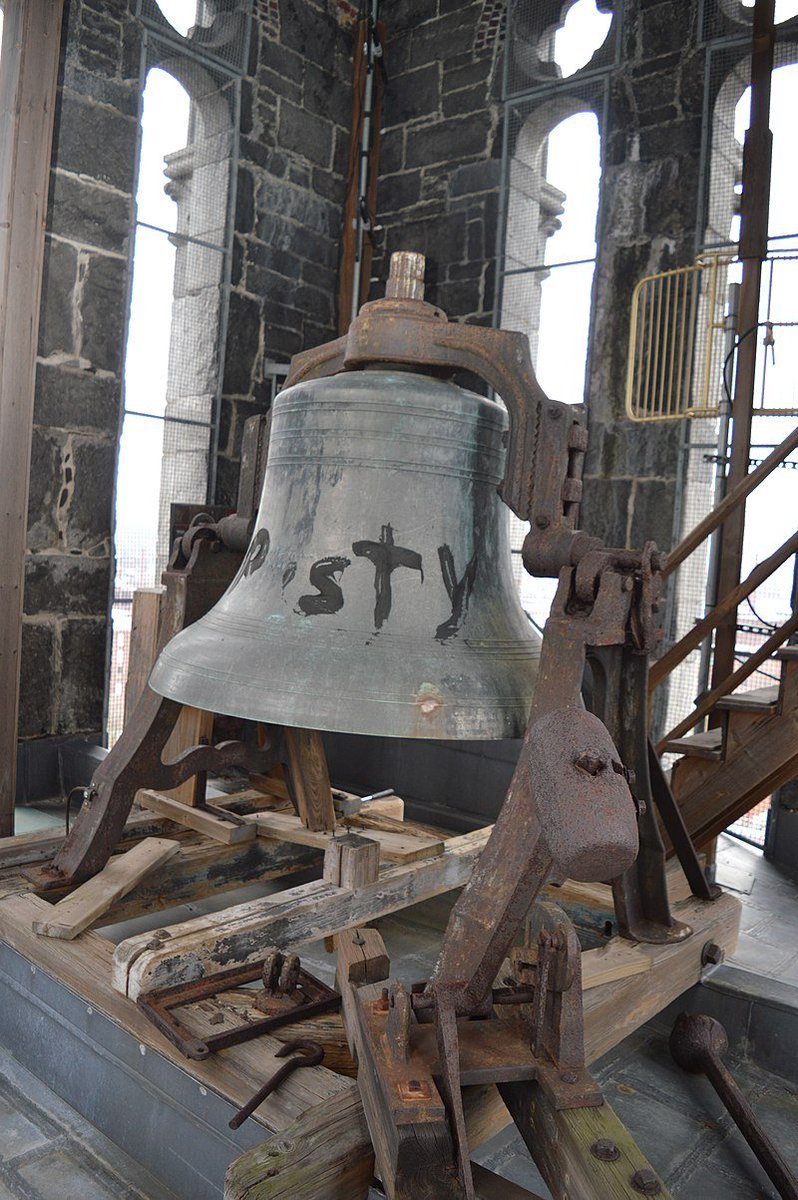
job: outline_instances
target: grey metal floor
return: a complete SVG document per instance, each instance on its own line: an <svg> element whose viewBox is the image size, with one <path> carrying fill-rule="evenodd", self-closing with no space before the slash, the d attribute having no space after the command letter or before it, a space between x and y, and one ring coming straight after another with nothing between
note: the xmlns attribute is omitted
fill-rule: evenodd
<svg viewBox="0 0 798 1200"><path fill-rule="evenodd" d="M598 1066L597 1073L607 1097L678 1200L774 1200L776 1195L706 1081L681 1074L669 1058L666 1026L653 1023L634 1035ZM128 1200L172 1200L171 1193L0 1050L0 1200L106 1200L111 1196ZM744 906L743 931L733 962L771 977L798 984L798 881L742 844L723 837L718 855L719 880L739 894ZM452 897L440 897L379 923L396 973L409 982L427 976L433 964ZM737 1076L782 1149L798 1170L798 1088L748 1061L736 1064ZM500 1174L544 1196L549 1195L520 1138L511 1126L474 1154L476 1159ZM320 944L306 948L302 958L321 976L331 980L334 963ZM169 919L176 920L231 904L229 895L180 907ZM117 940L147 923L136 921L103 931ZM148 923L162 924L165 914L154 914ZM255 886L246 893L274 890Z"/></svg>

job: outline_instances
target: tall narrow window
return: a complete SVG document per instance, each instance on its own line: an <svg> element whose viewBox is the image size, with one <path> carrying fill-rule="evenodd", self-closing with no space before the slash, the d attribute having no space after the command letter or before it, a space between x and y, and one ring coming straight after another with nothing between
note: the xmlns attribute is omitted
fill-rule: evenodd
<svg viewBox="0 0 798 1200"><path fill-rule="evenodd" d="M133 593L138 589L158 585L170 552L172 504L207 504L215 492L214 470L232 231L229 215L238 122L240 81L246 59L246 5L239 6L241 21L231 24L216 4L184 0L138 0L146 32L142 85L141 132L129 316L124 375L125 404L117 473L115 541L116 571L112 607L113 636L107 722L109 743L113 743L123 724Z"/></svg>
<svg viewBox="0 0 798 1200"><path fill-rule="evenodd" d="M504 328L523 331L529 338L534 367L542 388L551 398L577 404L584 401L601 165L597 117L575 98L564 98L547 110L538 110L528 118L518 137L515 154L509 165L508 198L501 321ZM511 538L522 602L537 625L545 623L557 581L532 579L521 567L520 553L527 526L512 517ZM570 114L557 122L557 116L570 109Z"/></svg>

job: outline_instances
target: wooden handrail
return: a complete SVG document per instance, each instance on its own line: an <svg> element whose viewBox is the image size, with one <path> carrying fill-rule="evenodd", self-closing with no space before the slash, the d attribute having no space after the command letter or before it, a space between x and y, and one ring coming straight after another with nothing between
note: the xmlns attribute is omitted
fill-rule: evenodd
<svg viewBox="0 0 798 1200"><path fill-rule="evenodd" d="M798 609L746 660L742 666L728 676L718 685L703 696L690 715L680 722L664 737L657 744L657 753L662 753L668 742L680 737L687 732L708 714L718 700L734 691L767 658L792 634L798 630Z"/></svg>
<svg viewBox="0 0 798 1200"><path fill-rule="evenodd" d="M719 505L715 508L680 542L668 556L662 572L663 577L670 575L742 502L798 445L798 425L760 464L733 488Z"/></svg>
<svg viewBox="0 0 798 1200"><path fill-rule="evenodd" d="M653 690L684 658L704 640L724 617L737 608L739 603L775 572L788 558L798 550L798 530L770 556L757 565L745 580L713 607L707 615L692 628L665 654L651 666L649 678L649 691Z"/></svg>

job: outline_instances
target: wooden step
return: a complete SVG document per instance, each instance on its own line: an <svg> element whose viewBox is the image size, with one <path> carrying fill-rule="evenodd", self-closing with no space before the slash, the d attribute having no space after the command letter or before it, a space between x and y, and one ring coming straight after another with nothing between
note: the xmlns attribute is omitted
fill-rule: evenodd
<svg viewBox="0 0 798 1200"><path fill-rule="evenodd" d="M722 697L717 703L715 707L720 710L735 711L753 711L764 714L777 711L779 696L779 683L743 692L738 692Z"/></svg>
<svg viewBox="0 0 798 1200"><path fill-rule="evenodd" d="M721 728L715 728L707 731L672 739L666 744L665 751L669 753L677 753L685 756L719 761L722 757L722 748L723 738Z"/></svg>

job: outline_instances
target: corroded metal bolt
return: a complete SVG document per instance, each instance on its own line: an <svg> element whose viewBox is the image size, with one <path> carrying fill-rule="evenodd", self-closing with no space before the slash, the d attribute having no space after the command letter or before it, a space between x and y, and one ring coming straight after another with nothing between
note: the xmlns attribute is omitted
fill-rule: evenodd
<svg viewBox="0 0 798 1200"><path fill-rule="evenodd" d="M721 946L713 942L707 942L702 949L701 961L703 966L712 965L718 965L722 963L724 958L724 952Z"/></svg>
<svg viewBox="0 0 798 1200"><path fill-rule="evenodd" d="M575 766L584 771L591 776L598 776L605 768L605 763L602 759L588 753L582 753L575 761Z"/></svg>
<svg viewBox="0 0 798 1200"><path fill-rule="evenodd" d="M578 1077L576 1072L570 1071L564 1071L560 1073L560 1080L564 1083L570 1085L576 1083Z"/></svg>
<svg viewBox="0 0 798 1200"><path fill-rule="evenodd" d="M591 1145L590 1151L593 1156L601 1161L608 1162L616 1161L620 1156L620 1152L616 1144L610 1139L603 1138L598 1140Z"/></svg>
<svg viewBox="0 0 798 1200"><path fill-rule="evenodd" d="M661 1191L661 1184L654 1171L648 1168L644 1168L635 1172L631 1179L631 1184L634 1189L644 1195L658 1195Z"/></svg>

